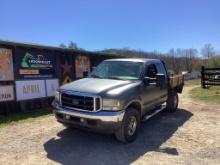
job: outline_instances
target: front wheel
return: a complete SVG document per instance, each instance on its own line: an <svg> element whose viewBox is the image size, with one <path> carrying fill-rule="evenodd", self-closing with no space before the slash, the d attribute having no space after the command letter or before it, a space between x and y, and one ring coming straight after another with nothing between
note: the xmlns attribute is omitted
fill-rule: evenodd
<svg viewBox="0 0 220 165"><path fill-rule="evenodd" d="M178 104L178 96L177 92L173 91L171 91L170 93L169 91L168 98L166 104L166 111L169 112L175 112L177 110Z"/></svg>
<svg viewBox="0 0 220 165"><path fill-rule="evenodd" d="M137 136L138 130L140 126L140 115L136 109L132 108L128 108L126 111L125 115L122 122L121 127L116 131L115 135L118 140L125 143L131 142L135 140Z"/></svg>

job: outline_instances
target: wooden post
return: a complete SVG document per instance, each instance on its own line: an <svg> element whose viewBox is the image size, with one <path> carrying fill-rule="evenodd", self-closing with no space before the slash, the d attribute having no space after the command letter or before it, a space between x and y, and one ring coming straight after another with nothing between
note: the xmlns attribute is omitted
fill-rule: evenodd
<svg viewBox="0 0 220 165"><path fill-rule="evenodd" d="M201 68L201 87L204 88L205 88L205 74L204 76L205 72L205 67L203 65Z"/></svg>

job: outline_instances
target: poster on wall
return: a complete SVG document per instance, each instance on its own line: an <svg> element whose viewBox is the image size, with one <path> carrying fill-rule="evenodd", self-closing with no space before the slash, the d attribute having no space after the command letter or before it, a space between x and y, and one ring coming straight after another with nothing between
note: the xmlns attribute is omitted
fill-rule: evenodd
<svg viewBox="0 0 220 165"><path fill-rule="evenodd" d="M61 68L62 72L61 75L62 73L62 85L67 84L65 83L70 83L72 81L71 76L72 67L66 59L65 62L61 64Z"/></svg>
<svg viewBox="0 0 220 165"><path fill-rule="evenodd" d="M17 48L15 51L16 63L16 71L17 79L29 79L48 78L54 78L56 77L55 68L56 65L55 56L51 53L44 51L34 51L22 49Z"/></svg>
<svg viewBox="0 0 220 165"><path fill-rule="evenodd" d="M14 100L14 89L13 85L1 85L0 88L0 102L3 102L10 101Z"/></svg>
<svg viewBox="0 0 220 165"><path fill-rule="evenodd" d="M76 78L81 78L83 77L83 73L87 71L88 72L90 72L90 60L87 56L83 55L80 55L76 57L75 62L75 68Z"/></svg>
<svg viewBox="0 0 220 165"><path fill-rule="evenodd" d="M57 89L58 89L59 85L58 79L49 79L51 80L46 80L46 84L47 96L49 97L54 96Z"/></svg>
<svg viewBox="0 0 220 165"><path fill-rule="evenodd" d="M44 80L32 80L28 81L16 81L16 96L18 101L25 100L33 99L38 98L46 97L45 82Z"/></svg>
<svg viewBox="0 0 220 165"><path fill-rule="evenodd" d="M4 48L0 48L0 81L10 81L14 80L13 67L12 50L10 49Z"/></svg>

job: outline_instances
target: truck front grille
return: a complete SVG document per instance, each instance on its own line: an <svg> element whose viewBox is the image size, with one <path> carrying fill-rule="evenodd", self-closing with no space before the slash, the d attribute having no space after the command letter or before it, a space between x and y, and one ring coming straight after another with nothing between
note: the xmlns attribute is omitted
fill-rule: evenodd
<svg viewBox="0 0 220 165"><path fill-rule="evenodd" d="M81 94L81 93L77 95L77 93L63 93L62 92L61 97L62 106L66 107L66 108L79 110L88 111L98 111L101 107L101 101L99 97L95 96L89 96Z"/></svg>

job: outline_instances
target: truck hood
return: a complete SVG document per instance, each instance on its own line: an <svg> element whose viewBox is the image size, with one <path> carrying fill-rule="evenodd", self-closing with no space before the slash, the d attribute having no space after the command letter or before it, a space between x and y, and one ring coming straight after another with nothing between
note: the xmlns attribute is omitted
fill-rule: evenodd
<svg viewBox="0 0 220 165"><path fill-rule="evenodd" d="M130 81L120 80L105 79L93 78L82 78L84 79L77 80L71 83L61 86L60 90L69 90L77 92L82 92L94 94L99 94L103 92L108 92L117 88L119 88L127 86L131 86L131 84L136 84Z"/></svg>

